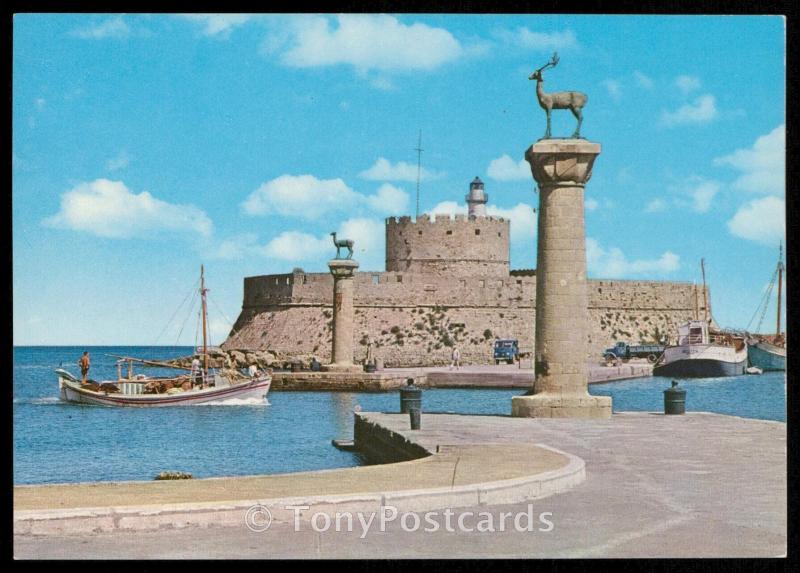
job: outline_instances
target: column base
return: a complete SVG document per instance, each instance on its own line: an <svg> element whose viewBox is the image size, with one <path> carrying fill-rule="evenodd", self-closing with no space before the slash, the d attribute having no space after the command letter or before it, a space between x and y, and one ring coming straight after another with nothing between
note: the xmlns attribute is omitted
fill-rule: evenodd
<svg viewBox="0 0 800 573"><path fill-rule="evenodd" d="M335 372L364 372L363 366L350 363L331 363L333 364L322 365L321 368L322 371Z"/></svg>
<svg viewBox="0 0 800 573"><path fill-rule="evenodd" d="M608 396L574 395L563 395L542 393L528 396L516 396L512 398L512 417L521 417L554 418L610 418L612 413L612 399Z"/></svg>

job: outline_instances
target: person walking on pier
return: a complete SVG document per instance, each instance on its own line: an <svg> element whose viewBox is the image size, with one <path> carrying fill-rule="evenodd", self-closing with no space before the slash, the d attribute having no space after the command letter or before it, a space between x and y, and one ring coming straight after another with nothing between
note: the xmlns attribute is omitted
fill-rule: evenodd
<svg viewBox="0 0 800 573"><path fill-rule="evenodd" d="M460 352L457 346L454 346L452 353L452 359L450 367L451 371L455 367L458 371L460 368Z"/></svg>
<svg viewBox="0 0 800 573"><path fill-rule="evenodd" d="M79 364L81 372L82 380L82 385L87 385L87 378L90 367L90 359L88 351L84 351L83 356L79 360Z"/></svg>

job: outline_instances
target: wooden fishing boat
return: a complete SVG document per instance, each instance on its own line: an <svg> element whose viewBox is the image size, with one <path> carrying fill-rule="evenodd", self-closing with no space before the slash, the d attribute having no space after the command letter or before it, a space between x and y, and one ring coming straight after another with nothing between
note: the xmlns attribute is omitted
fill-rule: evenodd
<svg viewBox="0 0 800 573"><path fill-rule="evenodd" d="M738 376L744 374L747 363L748 349L743 336L737 334L711 330L708 323L702 320L692 320L678 327L678 344L667 347L653 371L654 376L676 377L681 378Z"/></svg>
<svg viewBox="0 0 800 573"><path fill-rule="evenodd" d="M751 365L766 371L786 371L786 340L781 331L781 315L782 281L784 267L782 260L782 247L776 269L765 295L762 303L756 311L762 309L761 319L755 330L760 330L761 323L770 300L776 277L778 286L777 295L777 310L775 336L751 335L748 339L748 359Z"/></svg>
<svg viewBox="0 0 800 573"><path fill-rule="evenodd" d="M57 369L60 396L62 400L78 403L111 406L150 407L179 406L218 403L233 400L265 400L270 387L271 376L265 374L233 384L227 377L216 374L211 377L213 385L205 388L200 387L172 392L145 394L145 385L155 382L174 379L156 378L146 378L135 380L125 380L101 383L101 388L94 390L82 386L81 381L63 369ZM118 389L115 393L105 384L110 384Z"/></svg>
<svg viewBox="0 0 800 573"><path fill-rule="evenodd" d="M678 326L678 339L676 345L667 346L655 365L653 371L653 376L692 378L738 376L746 372L748 350L744 335L734 332L725 332L711 326L712 320L708 308L704 261L700 260L703 277L704 318L700 321L696 303L695 308L695 319Z"/></svg>
<svg viewBox="0 0 800 573"><path fill-rule="evenodd" d="M158 407L196 405L246 400L264 401L270 388L272 378L269 372L258 372L253 376L245 376L235 371L217 372L210 370L208 364L207 306L203 267L201 267L200 290L202 306L203 347L198 351L203 363L201 368L191 369L157 361L117 356L117 379L85 384L70 372L60 368L56 370L60 398L68 402L108 406L141 407ZM134 375L133 366L136 362L150 367L171 368L190 372L170 377L164 376L149 377L142 375ZM121 366L128 363L127 375L123 377Z"/></svg>

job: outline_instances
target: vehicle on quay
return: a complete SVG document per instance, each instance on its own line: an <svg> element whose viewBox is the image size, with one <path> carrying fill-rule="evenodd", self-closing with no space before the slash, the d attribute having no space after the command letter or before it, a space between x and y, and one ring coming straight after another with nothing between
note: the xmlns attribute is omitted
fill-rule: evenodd
<svg viewBox="0 0 800 573"><path fill-rule="evenodd" d="M133 407L159 407L217 403L233 400L265 399L269 390L272 378L269 371L256 372L248 377L234 370L216 371L209 368L209 348L208 343L206 290L203 269L201 265L200 294L202 305L202 324L203 346L197 349L198 364L191 368L170 363L130 357L117 356L117 379L98 382L90 380L85 382L62 368L56 369L60 398L68 402L97 405ZM133 363L150 367L169 368L185 371L175 376L156 376L134 375ZM127 363L127 373L123 378L122 367Z"/></svg>
<svg viewBox="0 0 800 573"><path fill-rule="evenodd" d="M496 339L494 345L493 358L496 364L500 364L501 361L505 361L509 364L513 364L518 358L520 353L517 339Z"/></svg>
<svg viewBox="0 0 800 573"><path fill-rule="evenodd" d="M606 364L610 365L614 365L620 362L626 362L633 358L645 358L651 363L655 363L664 351L666 347L663 345L632 345L623 341L619 341L612 347L605 350L603 354Z"/></svg>

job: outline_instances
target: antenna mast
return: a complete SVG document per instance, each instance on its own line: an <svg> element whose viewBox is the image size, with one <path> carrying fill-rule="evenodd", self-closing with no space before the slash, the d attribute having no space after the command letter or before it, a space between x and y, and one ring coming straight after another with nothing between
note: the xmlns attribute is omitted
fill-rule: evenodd
<svg viewBox="0 0 800 573"><path fill-rule="evenodd" d="M781 309L782 287L782 275L784 268L782 260L782 242L781 242L779 254L779 260L777 269L778 271L778 280L777 303L777 316L776 337L779 337L781 333Z"/></svg>
<svg viewBox="0 0 800 573"><path fill-rule="evenodd" d="M706 282L705 275L704 260L705 259L701 258L701 267L703 282L703 289L704 311L704 321L708 324L708 315Z"/></svg>
<svg viewBox="0 0 800 573"><path fill-rule="evenodd" d="M421 154L423 150L421 147L421 128L419 132L418 145L416 149L418 156L418 165L416 187L416 219L420 218L419 217L419 208L420 186L421 164Z"/></svg>
<svg viewBox="0 0 800 573"><path fill-rule="evenodd" d="M206 297L207 289L205 288L204 277L204 266L201 264L201 278L200 289L202 304L203 355L204 384L208 374L208 363L207 340L207 308Z"/></svg>

